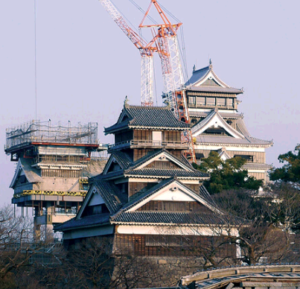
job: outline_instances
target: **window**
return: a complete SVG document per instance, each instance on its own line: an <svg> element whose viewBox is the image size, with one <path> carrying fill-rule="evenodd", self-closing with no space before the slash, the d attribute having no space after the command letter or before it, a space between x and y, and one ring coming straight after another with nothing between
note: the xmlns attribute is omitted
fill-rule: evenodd
<svg viewBox="0 0 300 289"><path fill-rule="evenodd" d="M253 162L253 155L234 155L234 157L240 157L247 160L247 162Z"/></svg>
<svg viewBox="0 0 300 289"><path fill-rule="evenodd" d="M234 104L233 99L234 98L228 98L227 101L227 106L233 107L233 102Z"/></svg>
<svg viewBox="0 0 300 289"><path fill-rule="evenodd" d="M216 98L207 97L206 102L206 104L212 106L216 104Z"/></svg>
<svg viewBox="0 0 300 289"><path fill-rule="evenodd" d="M220 106L225 106L226 104L226 99L224 98L217 98L217 105Z"/></svg>
<svg viewBox="0 0 300 289"><path fill-rule="evenodd" d="M155 145L155 143L160 144L162 141L162 132L160 131L153 131L152 134L152 140Z"/></svg>
<svg viewBox="0 0 300 289"><path fill-rule="evenodd" d="M204 154L202 153L195 153L196 159L197 160L202 160L200 159L204 158Z"/></svg>
<svg viewBox="0 0 300 289"><path fill-rule="evenodd" d="M189 100L189 104L192 106L196 105L195 104L196 97L195 99L194 95L192 98L190 95Z"/></svg>
<svg viewBox="0 0 300 289"><path fill-rule="evenodd" d="M198 97L196 98L197 104L197 106L205 105L205 97Z"/></svg>

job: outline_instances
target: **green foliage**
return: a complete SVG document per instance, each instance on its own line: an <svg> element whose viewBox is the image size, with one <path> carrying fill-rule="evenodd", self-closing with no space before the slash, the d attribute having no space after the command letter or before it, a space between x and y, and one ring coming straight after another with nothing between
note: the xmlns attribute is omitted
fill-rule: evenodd
<svg viewBox="0 0 300 289"><path fill-rule="evenodd" d="M202 159L201 165L193 164L194 168L207 173L210 173L210 180L204 182L204 186L205 185L211 194L218 193L224 190L243 188L253 190L257 190L263 184L263 180L257 180L254 178L248 176L248 172L246 170L242 170L242 166L246 163L246 160L240 157L236 157L223 161L217 152L211 151L208 158Z"/></svg>
<svg viewBox="0 0 300 289"><path fill-rule="evenodd" d="M271 180L281 180L287 182L300 182L300 147L298 146L297 145L294 152L290 151L284 154L279 155L278 159L280 163L284 163L283 167L281 168L274 168L271 170L270 177Z"/></svg>

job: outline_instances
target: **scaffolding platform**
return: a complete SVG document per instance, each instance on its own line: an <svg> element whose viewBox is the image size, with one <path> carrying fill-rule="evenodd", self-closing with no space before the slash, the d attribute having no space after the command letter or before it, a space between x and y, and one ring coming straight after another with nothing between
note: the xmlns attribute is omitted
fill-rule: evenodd
<svg viewBox="0 0 300 289"><path fill-rule="evenodd" d="M19 150L27 147L31 145L39 145L58 146L89 147L96 148L100 150L105 149L105 146L99 145L98 138L98 123L94 123L90 122L85 125L77 124L77 126L72 126L70 121L67 125L61 125L60 123L53 125L51 121L41 122L43 121L32 121L6 130L6 144L4 149L7 154L13 153Z"/></svg>

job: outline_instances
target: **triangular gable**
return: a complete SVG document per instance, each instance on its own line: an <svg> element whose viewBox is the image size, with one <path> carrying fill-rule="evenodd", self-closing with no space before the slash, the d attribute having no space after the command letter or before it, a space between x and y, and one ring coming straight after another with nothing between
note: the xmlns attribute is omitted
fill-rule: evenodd
<svg viewBox="0 0 300 289"><path fill-rule="evenodd" d="M214 86L222 86L214 80L215 79L209 78L204 82L203 81L202 86L211 86L209 87Z"/></svg>
<svg viewBox="0 0 300 289"><path fill-rule="evenodd" d="M36 169L32 168L31 165L31 161L27 159L28 160L20 158L18 161L17 167L15 171L15 173L10 185L10 188L13 188L18 180L19 176L24 175L28 183L39 183L43 182L43 180L39 175Z"/></svg>
<svg viewBox="0 0 300 289"><path fill-rule="evenodd" d="M205 75L199 79L194 83L192 85L196 87L199 86L201 86L207 84L207 81L213 81L218 85L224 88L228 88L231 87L227 85L227 84L220 80L220 79L215 73L213 70L212 64L211 66L210 64L209 69Z"/></svg>
<svg viewBox="0 0 300 289"><path fill-rule="evenodd" d="M124 210L128 212L133 212L137 210L146 204L151 201L157 200L176 201L182 201L180 202L189 201L194 201L198 202L206 207L212 211L222 214L218 209L210 204L200 196L192 190L177 180L175 179L170 182L166 182L166 184L157 190L151 192L151 188L148 196L147 194L145 197L138 200L134 203L127 209Z"/></svg>
<svg viewBox="0 0 300 289"><path fill-rule="evenodd" d="M192 169L172 155L168 152L167 151L163 151L157 155L155 155L151 158L140 164L133 169L135 170L139 170L145 168L155 161L168 161L172 163L177 166L177 167L186 171L192 171Z"/></svg>
<svg viewBox="0 0 300 289"><path fill-rule="evenodd" d="M89 190L80 209L76 217L76 219L80 219L85 209L93 198L95 194L101 195L100 194L98 188L97 189L96 185L92 185Z"/></svg>
<svg viewBox="0 0 300 289"><path fill-rule="evenodd" d="M108 210L111 213L115 213L121 205L121 203L118 197L116 196L114 188L106 182L104 181L99 181L95 184L93 184L89 190L87 195L76 217L78 219L80 219L83 215L84 211L88 209L89 206L92 206L105 204L105 206Z"/></svg>
<svg viewBox="0 0 300 289"><path fill-rule="evenodd" d="M220 156L221 160L226 161L228 159L230 159L230 157L227 153L226 151L221 151L219 154L219 158Z"/></svg>
<svg viewBox="0 0 300 289"><path fill-rule="evenodd" d="M104 170L103 171L103 175L107 174L109 172L113 171L113 167L115 166L116 163L120 168L120 170L124 169L120 161L119 163L116 158L112 155L111 155L105 166Z"/></svg>
<svg viewBox="0 0 300 289"><path fill-rule="evenodd" d="M117 124L124 122L133 118L131 116L129 113L125 107L124 107L117 121Z"/></svg>
<svg viewBox="0 0 300 289"><path fill-rule="evenodd" d="M195 137L201 134L209 128L213 127L217 128L220 127L224 129L228 134L237 139L244 139L245 137L240 133L228 124L222 117L217 110L213 110L204 120L201 121L192 128L192 133L194 138Z"/></svg>

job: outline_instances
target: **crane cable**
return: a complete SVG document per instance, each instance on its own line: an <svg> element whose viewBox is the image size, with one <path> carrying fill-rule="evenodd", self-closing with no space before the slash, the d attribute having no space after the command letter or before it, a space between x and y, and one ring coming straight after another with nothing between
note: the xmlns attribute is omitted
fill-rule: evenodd
<svg viewBox="0 0 300 289"><path fill-rule="evenodd" d="M37 8L36 1L38 0L34 0L34 65L35 89L35 119L37 122L38 101L37 86Z"/></svg>
<svg viewBox="0 0 300 289"><path fill-rule="evenodd" d="M134 0L129 0L141 13L145 14L147 12L141 8ZM148 14L147 17L148 18L155 24L158 24L156 20L154 19Z"/></svg>

